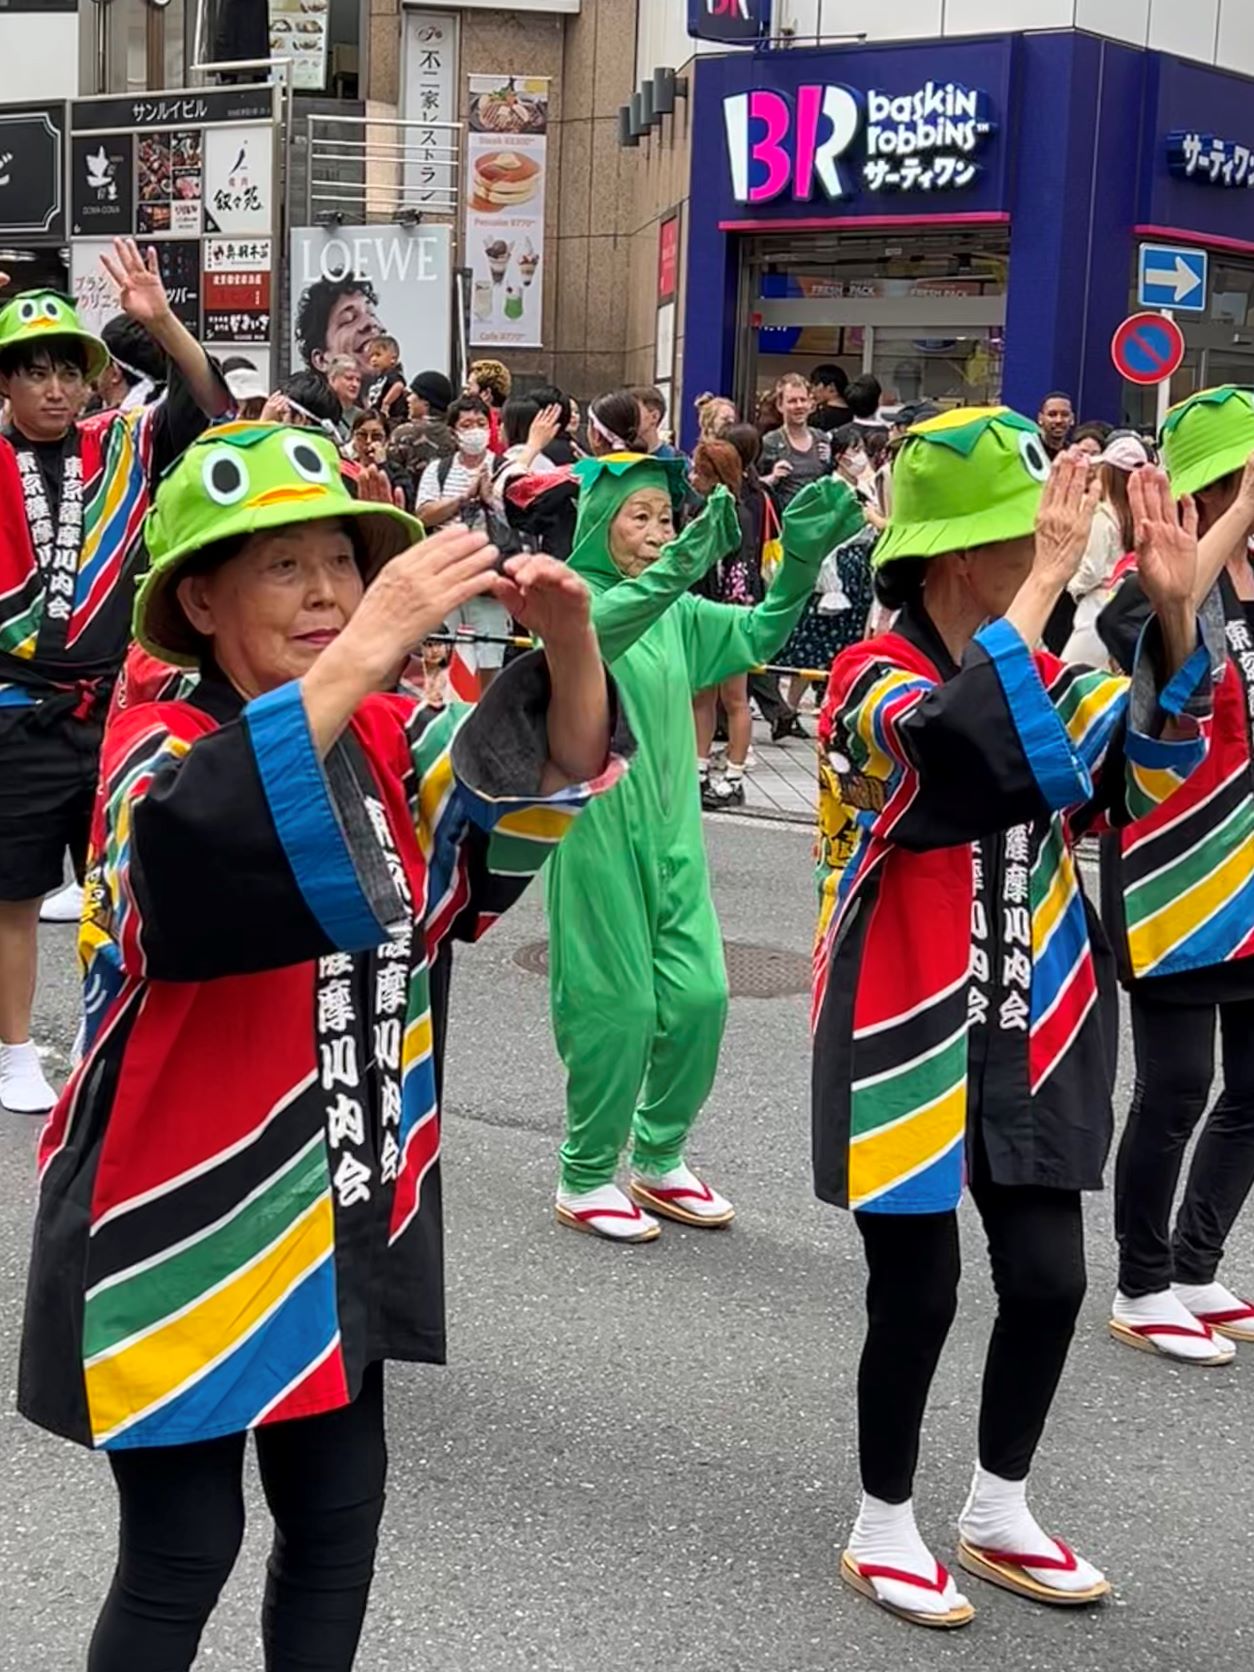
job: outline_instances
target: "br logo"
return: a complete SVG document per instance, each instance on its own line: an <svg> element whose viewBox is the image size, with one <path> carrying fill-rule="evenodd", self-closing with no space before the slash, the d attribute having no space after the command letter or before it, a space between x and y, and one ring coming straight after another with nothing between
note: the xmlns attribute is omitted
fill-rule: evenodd
<svg viewBox="0 0 1254 1672"><path fill-rule="evenodd" d="M827 198L835 200L850 196L857 187L853 171L840 165L862 126L863 106L860 98L849 86L827 84L798 86L795 101L778 92L761 89L725 97L723 110L733 191L736 200L759 205L787 193L798 201L810 200L816 180ZM734 4L737 0L708 0L708 4Z"/></svg>

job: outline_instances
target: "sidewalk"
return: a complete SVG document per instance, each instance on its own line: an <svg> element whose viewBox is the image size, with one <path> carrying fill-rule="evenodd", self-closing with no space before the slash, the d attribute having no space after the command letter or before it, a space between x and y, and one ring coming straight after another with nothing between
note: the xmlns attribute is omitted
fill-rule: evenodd
<svg viewBox="0 0 1254 1672"><path fill-rule="evenodd" d="M769 725L759 719L754 719L752 755L757 761L745 767L745 805L735 809L736 813L813 825L816 816L817 776L815 732L818 718L811 711L802 715L802 722L809 736L805 739L790 738L780 743L771 742Z"/></svg>

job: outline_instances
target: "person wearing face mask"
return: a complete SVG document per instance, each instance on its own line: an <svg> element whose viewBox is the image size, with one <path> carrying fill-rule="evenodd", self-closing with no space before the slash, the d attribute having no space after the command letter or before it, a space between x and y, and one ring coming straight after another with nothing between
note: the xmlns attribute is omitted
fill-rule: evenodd
<svg viewBox="0 0 1254 1672"><path fill-rule="evenodd" d="M489 421L487 405L476 395L466 395L451 405L446 418L458 450L450 457L433 460L424 471L417 491L415 513L428 532L456 519L471 529L484 529L492 493L493 461L489 453ZM471 598L446 622L449 632L468 631L503 640L510 631L510 615L492 596ZM503 665L505 644L476 641L467 659L477 668L482 691L488 688Z"/></svg>
<svg viewBox="0 0 1254 1672"><path fill-rule="evenodd" d="M606 397L594 404L592 431L605 451L572 467L581 482L576 537L568 563L594 592L593 619L604 658L614 671L639 746L635 771L610 797L587 837L555 854L546 892L550 931L550 1000L557 1046L567 1072L567 1122L555 1211L564 1226L621 1242L648 1242L659 1235L658 1215L700 1228L724 1227L734 1217L733 1205L690 1170L685 1157L686 1140L714 1081L726 1011L727 991L720 933L709 888L693 740L692 696L771 658L802 611L824 552L861 520L848 489L830 478L798 494L783 521L783 562L765 599L751 608L714 602L687 590L742 539L734 499L724 484L713 484L703 510L675 537L673 513L684 492L683 464L611 447L611 408ZM614 1181L627 1142L633 1144L629 1194Z"/></svg>

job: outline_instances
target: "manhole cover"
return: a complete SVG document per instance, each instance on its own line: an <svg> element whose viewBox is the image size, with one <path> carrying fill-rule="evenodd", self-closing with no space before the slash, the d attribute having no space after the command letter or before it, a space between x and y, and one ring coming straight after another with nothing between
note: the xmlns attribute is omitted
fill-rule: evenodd
<svg viewBox="0 0 1254 1672"><path fill-rule="evenodd" d="M811 966L807 956L792 950L773 946L725 941L724 948L731 997L766 999L810 992ZM548 942L540 941L524 945L514 955L514 962L529 973L548 975Z"/></svg>

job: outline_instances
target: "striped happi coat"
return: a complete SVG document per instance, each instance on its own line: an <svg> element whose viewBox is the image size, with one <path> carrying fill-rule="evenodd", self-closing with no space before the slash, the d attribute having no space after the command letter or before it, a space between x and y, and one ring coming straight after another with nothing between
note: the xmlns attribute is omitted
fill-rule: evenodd
<svg viewBox="0 0 1254 1672"><path fill-rule="evenodd" d="M208 423L175 368L166 394L150 405L95 415L70 429L62 447L60 508L50 503L37 455L16 436L0 436L0 707L28 706L58 691L113 677L125 654L143 549L139 533L158 479Z"/></svg>
<svg viewBox="0 0 1254 1672"><path fill-rule="evenodd" d="M1254 995L1254 774L1251 757L1251 725L1254 718L1254 635L1244 609L1225 573L1207 601L1216 665L1213 732L1206 761L1168 805L1156 807L1103 843L1103 916L1116 948L1122 977L1186 1003ZM1149 609L1136 576L1130 575L1098 621L1119 661L1131 655Z"/></svg>
<svg viewBox="0 0 1254 1672"><path fill-rule="evenodd" d="M315 754L296 683L246 704L212 673L184 700L143 703L116 713L105 735L100 860L90 879L86 916L88 1048L40 1139L40 1190L23 1338L18 1407L32 1420L73 1440L109 1449L186 1443L336 1408L355 1398L366 1365L381 1358L443 1360L444 1314L439 1173L438 1038L433 1038L431 960L447 935L475 938L517 897L582 807L619 779L631 741L622 732L600 779L541 797L549 680L539 653L509 667L476 709L433 710L399 695L368 698L324 761Z"/></svg>
<svg viewBox="0 0 1254 1672"><path fill-rule="evenodd" d="M1169 797L1204 758L1209 680L1202 648L1157 697L1148 653L1138 670L1131 714L1128 679L1066 666L1045 652L1031 653L1006 621L984 627L957 668L920 604L904 610L895 631L846 650L835 662L819 729L832 785L858 822L858 842L839 879L820 879L832 899L815 953L813 1107L814 1168L819 1197L853 1208L894 1214L951 1210L961 1195L969 1123L976 1120L995 1183L1098 1189L1110 1138L1114 1036L1091 931L1093 921L1072 854L1073 820L1108 813L1123 819ZM1163 714L1179 716L1181 741L1156 740Z"/></svg>

